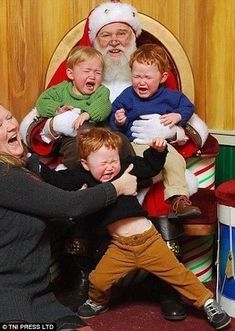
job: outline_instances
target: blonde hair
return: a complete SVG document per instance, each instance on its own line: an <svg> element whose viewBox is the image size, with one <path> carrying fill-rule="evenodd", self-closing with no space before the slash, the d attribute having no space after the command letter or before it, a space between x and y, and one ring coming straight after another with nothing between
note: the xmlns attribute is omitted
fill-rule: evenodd
<svg viewBox="0 0 235 331"><path fill-rule="evenodd" d="M118 149L119 152L121 147L122 142L121 138L118 134L111 131L107 129L100 127L94 127L88 131L81 133L77 136L77 144L78 152L81 158L85 159L89 156L91 152L94 152L98 150L102 147L104 146L108 148L109 149Z"/></svg>
<svg viewBox="0 0 235 331"><path fill-rule="evenodd" d="M0 154L0 163L2 163L8 166L9 170L11 168L9 167L20 168L25 166L25 160L16 158L12 156L8 155Z"/></svg>
<svg viewBox="0 0 235 331"><path fill-rule="evenodd" d="M139 62L137 63L152 65L156 65L161 73L168 72L171 68L169 60L167 53L163 47L159 45L155 44L144 44L139 47L132 55L129 62L129 63L131 70L134 62L135 61Z"/></svg>
<svg viewBox="0 0 235 331"><path fill-rule="evenodd" d="M67 66L67 68L73 69L76 64L79 63L86 61L88 59L98 58L99 59L101 63L103 68L104 68L104 60L102 54L97 50L91 47L87 46L75 46L70 52L67 58L66 64Z"/></svg>
<svg viewBox="0 0 235 331"><path fill-rule="evenodd" d="M13 167L21 167L25 165L25 161L21 159L16 158L12 156L4 154L0 154L0 162L8 166L8 168ZM0 106L6 109L2 103L0 103Z"/></svg>

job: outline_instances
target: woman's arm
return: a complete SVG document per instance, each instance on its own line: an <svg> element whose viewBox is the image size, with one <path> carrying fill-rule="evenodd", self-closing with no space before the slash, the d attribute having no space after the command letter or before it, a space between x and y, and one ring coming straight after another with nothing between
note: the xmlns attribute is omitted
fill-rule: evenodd
<svg viewBox="0 0 235 331"><path fill-rule="evenodd" d="M6 166L0 165L0 189L2 193L0 196L0 204L2 207L17 211L26 214L31 214L39 217L54 218L79 218L95 212L114 202L119 194L135 194L136 190L136 178L127 172L119 179L111 183L104 183L92 188L70 192L61 190L42 181L32 173L20 168L7 169Z"/></svg>
<svg viewBox="0 0 235 331"><path fill-rule="evenodd" d="M39 217L54 218L71 218L71 219L85 216L98 210L115 201L117 196L115 188L111 183L102 184L96 187L78 191L70 192L64 191L41 181L32 174L21 169L11 169L4 173L1 172L0 190L5 193L0 195L0 205L3 207L27 214L31 214Z"/></svg>

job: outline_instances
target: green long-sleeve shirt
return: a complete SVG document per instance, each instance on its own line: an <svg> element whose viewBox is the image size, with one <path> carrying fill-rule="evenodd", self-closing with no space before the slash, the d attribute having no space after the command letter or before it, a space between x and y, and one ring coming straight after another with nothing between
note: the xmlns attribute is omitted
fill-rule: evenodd
<svg viewBox="0 0 235 331"><path fill-rule="evenodd" d="M64 105L69 105L75 108L80 108L83 112L87 112L90 116L89 122L96 123L104 121L109 115L111 111L111 103L109 97L110 92L105 86L101 85L95 92L90 95L79 95L74 93L72 88L73 88L72 82L65 81L48 89L43 92L38 99L36 103L36 107L38 112L41 117L54 117L56 114L56 110Z"/></svg>

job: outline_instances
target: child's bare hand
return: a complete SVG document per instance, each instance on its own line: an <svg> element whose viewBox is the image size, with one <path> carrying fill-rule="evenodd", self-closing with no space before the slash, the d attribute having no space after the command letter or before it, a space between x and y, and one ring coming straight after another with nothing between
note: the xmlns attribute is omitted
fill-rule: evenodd
<svg viewBox="0 0 235 331"><path fill-rule="evenodd" d="M115 118L116 124L121 126L125 124L127 118L125 114L125 110L122 108L120 109L118 109L115 113Z"/></svg>
<svg viewBox="0 0 235 331"><path fill-rule="evenodd" d="M89 188L88 187L88 185L87 184L83 184L81 188L79 189L82 190Z"/></svg>
<svg viewBox="0 0 235 331"><path fill-rule="evenodd" d="M56 114L60 114L73 109L74 107L69 105L65 105L63 106L58 108L56 112Z"/></svg>
<svg viewBox="0 0 235 331"><path fill-rule="evenodd" d="M77 130L82 126L85 121L89 120L90 116L87 112L83 112L82 114L78 116L78 118L74 121L72 126Z"/></svg>
<svg viewBox="0 0 235 331"><path fill-rule="evenodd" d="M169 126L171 128L179 122L181 121L182 117L179 113L167 113L169 114L161 115L160 118L160 123L164 125L165 126Z"/></svg>
<svg viewBox="0 0 235 331"><path fill-rule="evenodd" d="M160 137L155 137L157 138L153 138L150 143L149 146L155 149L159 152L163 152L165 149L167 145L167 141L164 139Z"/></svg>

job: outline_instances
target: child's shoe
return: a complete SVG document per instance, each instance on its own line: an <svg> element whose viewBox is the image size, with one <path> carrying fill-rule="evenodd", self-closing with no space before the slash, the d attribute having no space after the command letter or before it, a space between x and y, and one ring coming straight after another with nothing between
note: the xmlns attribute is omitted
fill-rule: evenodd
<svg viewBox="0 0 235 331"><path fill-rule="evenodd" d="M198 217L201 215L201 211L197 206L193 206L192 203L187 196L183 195L179 195L181 196L176 196L172 199L171 204L170 211L170 215L174 217Z"/></svg>
<svg viewBox="0 0 235 331"><path fill-rule="evenodd" d="M85 303L78 308L78 313L79 317L84 318L82 319L87 319L95 316L102 312L104 312L108 310L108 306L106 305L101 305L94 302L90 299L87 299Z"/></svg>
<svg viewBox="0 0 235 331"><path fill-rule="evenodd" d="M222 329L223 328L228 325L231 321L231 319L228 314L224 311L216 300L212 299L208 299L204 305L204 310L207 315L207 317L209 321L216 330Z"/></svg>

